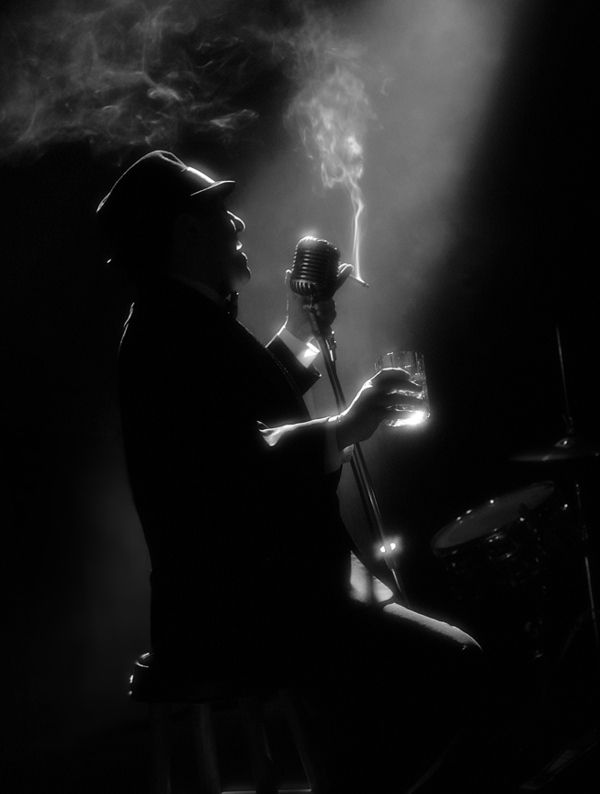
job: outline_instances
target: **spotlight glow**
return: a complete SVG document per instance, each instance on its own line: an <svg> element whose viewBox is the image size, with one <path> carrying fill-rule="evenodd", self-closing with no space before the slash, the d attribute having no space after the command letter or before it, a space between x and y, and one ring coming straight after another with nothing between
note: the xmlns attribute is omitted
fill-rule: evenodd
<svg viewBox="0 0 600 794"><path fill-rule="evenodd" d="M379 545L378 550L380 555L386 556L392 553L398 553L402 550L402 546L401 542L399 538L395 538L394 540L388 540L386 543Z"/></svg>

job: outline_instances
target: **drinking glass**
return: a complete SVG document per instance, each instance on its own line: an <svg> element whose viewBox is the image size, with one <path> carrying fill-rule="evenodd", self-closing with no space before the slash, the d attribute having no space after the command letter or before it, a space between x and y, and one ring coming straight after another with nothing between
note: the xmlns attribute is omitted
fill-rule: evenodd
<svg viewBox="0 0 600 794"><path fill-rule="evenodd" d="M393 393L404 394L419 401L418 406L397 407L389 419L384 420L384 424L393 428L418 426L426 422L430 416L430 407L428 393L424 357L422 353L414 351L392 351L381 354L378 358L375 367L377 372L385 368L401 368L409 373L411 381L421 387L421 391L417 393L408 390L396 389Z"/></svg>

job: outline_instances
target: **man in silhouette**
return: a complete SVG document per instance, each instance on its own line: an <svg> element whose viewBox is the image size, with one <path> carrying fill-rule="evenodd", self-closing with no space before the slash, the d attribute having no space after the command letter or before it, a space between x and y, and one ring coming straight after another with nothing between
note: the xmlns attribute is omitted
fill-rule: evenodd
<svg viewBox="0 0 600 794"><path fill-rule="evenodd" d="M120 347L119 374L124 441L131 486L151 557L151 640L156 662L196 677L254 685L293 685L306 694L315 736L329 762L333 791L396 792L411 763L399 743L407 740L405 728L423 744L423 735L449 737L448 723L458 719L456 704L473 698L467 676L477 667L478 645L462 631L392 603L384 609L355 599L350 586L350 540L342 524L336 493L344 449L369 438L391 409L414 399L393 391L416 389L403 370L385 370L367 381L340 415L312 419L301 396L319 378L308 343L313 334L301 297L290 294L286 323L265 348L235 318L235 298L251 274L239 238L245 223L227 208L234 182L216 181L167 152L155 151L141 158L123 174L97 208L113 261L130 275L137 293ZM326 327L336 316L333 299L317 304L318 320ZM452 682L452 692L436 691L435 670ZM406 726L401 716L418 691L419 701ZM422 764L435 744L432 737L421 756ZM349 273L342 267L337 278L340 285ZM438 715L427 709L433 696Z"/></svg>

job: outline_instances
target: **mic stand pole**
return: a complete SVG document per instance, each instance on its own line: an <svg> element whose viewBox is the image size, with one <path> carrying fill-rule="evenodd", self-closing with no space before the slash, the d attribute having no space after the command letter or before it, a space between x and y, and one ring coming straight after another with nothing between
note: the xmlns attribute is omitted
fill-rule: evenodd
<svg viewBox="0 0 600 794"><path fill-rule="evenodd" d="M353 445L351 465L363 506L376 541L383 547L385 562L391 573L397 597L402 604L409 606L407 595L397 568L397 554L392 554L383 527L382 517L363 453L358 442ZM319 345L331 384L338 410L342 412L347 407L346 402L337 373L336 362L336 345L334 333L331 328L322 328L319 323L313 306L308 304L307 309L311 320L312 328Z"/></svg>

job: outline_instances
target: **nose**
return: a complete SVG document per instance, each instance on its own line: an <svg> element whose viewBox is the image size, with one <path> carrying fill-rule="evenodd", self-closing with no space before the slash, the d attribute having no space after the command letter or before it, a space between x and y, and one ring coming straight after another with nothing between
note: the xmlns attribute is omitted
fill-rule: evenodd
<svg viewBox="0 0 600 794"><path fill-rule="evenodd" d="M236 232L237 233L243 232L245 228L245 224L242 219L237 216L228 210L228 214Z"/></svg>

